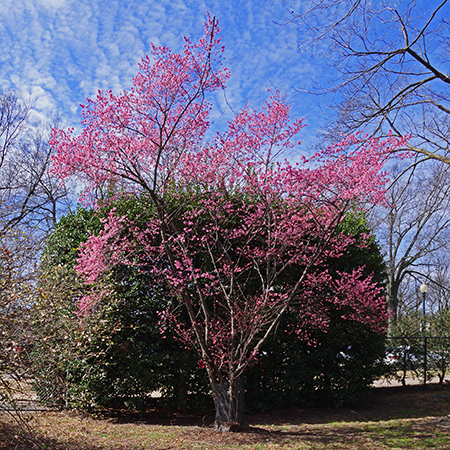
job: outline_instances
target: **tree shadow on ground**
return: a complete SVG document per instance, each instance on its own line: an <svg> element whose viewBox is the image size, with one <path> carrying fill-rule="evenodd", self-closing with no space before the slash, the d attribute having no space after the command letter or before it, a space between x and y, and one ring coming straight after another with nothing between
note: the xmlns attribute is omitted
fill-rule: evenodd
<svg viewBox="0 0 450 450"><path fill-rule="evenodd" d="M443 448L450 448L450 384L442 386L430 385L425 389L421 386L376 388L370 398L363 404L358 406L332 409L320 408L293 408L276 410L266 414L250 414L245 417L250 427L243 433L221 433L212 428L213 415L197 415L170 411L152 410L142 414L135 414L128 411L110 411L108 416L96 420L89 415L73 412L54 413L50 420L65 422L77 430L77 435L60 439L65 429L60 423L58 430L44 434L22 434L18 425L0 422L0 450L27 450L43 448L49 450L123 450L137 447L119 440L106 444L98 436L104 439L120 434L124 424L127 429L136 427L136 439L140 439L139 428L148 426L155 435L155 448L173 449L184 448L210 448L268 444L280 445L288 448L291 443L304 444L319 448L328 448L342 444L357 448L377 447L382 448L410 448L411 442L429 442L433 447L437 433ZM167 435L174 435L174 441L168 440Z"/></svg>
<svg viewBox="0 0 450 450"><path fill-rule="evenodd" d="M246 420L250 425L259 426L288 424L292 425L319 424L326 424L338 422L367 422L400 419L421 418L437 415L450 415L450 382L441 386L437 384L427 385L425 389L422 385L414 385L402 387L382 387L374 388L368 399L360 404L336 408L321 408L317 407L301 408L295 407L281 408L265 413L252 413L246 415ZM124 410L113 410L104 412L103 417L120 424L137 422L150 425L193 426L208 427L214 422L214 412L206 412L202 414L192 414L170 410L163 410L155 408L144 413L137 413Z"/></svg>
<svg viewBox="0 0 450 450"><path fill-rule="evenodd" d="M253 436L253 443L280 444L285 447L288 443L302 443L315 448L339 448L344 445L348 448L393 448L404 449L417 448L413 444L424 446L429 441L430 448L436 448L435 440L439 431L443 432L439 437L441 442L445 442L445 446L440 448L450 448L450 420L446 418L442 420L431 420L417 421L413 419L404 422L380 424L369 427L365 427L360 424L339 426L317 427L313 426L309 428L304 426L293 427L289 430L280 430L274 431L258 428L251 428L250 432Z"/></svg>
<svg viewBox="0 0 450 450"><path fill-rule="evenodd" d="M369 398L361 404L336 408L290 408L273 411L265 414L254 414L249 417L252 423L263 425L292 424L325 424L339 422L366 422L416 418L422 418L439 415L439 416L450 415L450 383L441 386L437 384L429 385L425 388L421 385L398 387L390 387L374 388Z"/></svg>
<svg viewBox="0 0 450 450"><path fill-rule="evenodd" d="M5 417L1 417L0 424L0 450L82 450L104 450L96 444L81 443L78 439L71 442L62 442L56 437L48 437L34 430L32 426L26 429L11 421L7 421Z"/></svg>

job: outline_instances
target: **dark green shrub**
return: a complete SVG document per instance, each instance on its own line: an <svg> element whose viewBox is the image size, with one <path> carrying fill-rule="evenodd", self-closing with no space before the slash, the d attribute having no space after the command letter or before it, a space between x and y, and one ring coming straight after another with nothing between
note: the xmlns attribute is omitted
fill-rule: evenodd
<svg viewBox="0 0 450 450"><path fill-rule="evenodd" d="M331 309L328 313L329 325L327 332L315 331L311 337L312 344L300 338L295 334L287 332L298 319L297 315L292 311L284 317L276 332L266 344L256 365L247 372L245 382L247 407L251 409L269 409L276 406L323 404L337 406L359 402L366 397L374 380L384 374L385 368L383 361L385 346L385 336L376 334L363 324L342 318L343 311ZM363 247L359 243L369 231L363 216L356 214L347 217L342 228L358 238L339 259L329 262L329 271L337 277L337 271L345 272L364 265L365 274L373 274L375 280L382 285L384 281L385 267L379 248L373 238Z"/></svg>
<svg viewBox="0 0 450 450"><path fill-rule="evenodd" d="M43 258L42 295L36 308L36 323L38 332L48 340L41 340L35 351L35 367L44 380L50 372L67 374L71 405L88 410L101 407L144 409L152 402L157 401L171 407L197 410L210 406L209 387L204 369L200 368L198 355L191 350L186 350L169 329L162 335L159 325L160 312L164 310L170 298L165 295L165 287L154 281L149 270L142 270L118 263L95 289L107 288L107 293L86 319L77 317L77 302L90 288L81 283L74 269L80 245L92 233L99 233L103 221L113 206L122 215L141 221L144 227L147 214L145 199L127 196L105 203L96 211L79 208L77 212L62 218L49 240ZM247 409L267 409L279 406L315 404L339 405L358 401L366 395L374 378L380 374L379 363L384 350L384 337L369 331L367 327L357 322L342 319L342 311L332 310L328 312L330 324L328 332L315 331L311 336L314 345L287 331L299 320L293 308L283 319L274 335L267 341L255 366L248 371L244 379ZM366 274L374 272L380 282L383 276L384 267L378 248L373 240L361 248L362 236L368 231L364 218L355 214L347 219L343 227L360 238L340 259L330 263L330 272L349 271L365 263ZM157 390L163 395L160 400L151 399L148 394ZM41 311L53 317L53 321L41 320ZM61 339L61 326L67 338Z"/></svg>

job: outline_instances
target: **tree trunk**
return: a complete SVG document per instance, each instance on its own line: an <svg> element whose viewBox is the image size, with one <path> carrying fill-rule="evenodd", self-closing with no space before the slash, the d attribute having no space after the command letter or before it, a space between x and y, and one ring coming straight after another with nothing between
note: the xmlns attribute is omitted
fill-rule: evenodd
<svg viewBox="0 0 450 450"><path fill-rule="evenodd" d="M388 335L392 336L394 329L397 324L398 302L398 283L395 282L395 280L390 279L386 286L387 296L386 294L388 310L391 313L388 320Z"/></svg>
<svg viewBox="0 0 450 450"><path fill-rule="evenodd" d="M215 421L215 425L216 429L223 432L234 431L240 431L248 427L243 420L244 399L244 395L241 378L233 379L230 383L211 383L212 394L216 412Z"/></svg>

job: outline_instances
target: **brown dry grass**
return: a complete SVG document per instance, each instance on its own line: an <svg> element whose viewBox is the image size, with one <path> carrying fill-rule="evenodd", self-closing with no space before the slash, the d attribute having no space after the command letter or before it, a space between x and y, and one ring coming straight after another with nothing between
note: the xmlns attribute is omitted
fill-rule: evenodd
<svg viewBox="0 0 450 450"><path fill-rule="evenodd" d="M244 450L255 449L273 450L278 449L367 449L374 450L397 449L450 449L450 384L442 387L428 386L426 390L421 386L378 388L364 405L352 408L332 409L311 408L307 409L294 408L275 411L269 414L247 415L249 431L241 433L220 433L209 427L213 417L163 413L159 411L149 411L145 416L137 416L123 412L112 414L107 418L95 419L87 415L74 412L48 412L30 416L34 444L20 436L17 428L4 417L0 417L0 448L9 450L37 448L52 450L87 450L202 449L206 450L235 448Z"/></svg>

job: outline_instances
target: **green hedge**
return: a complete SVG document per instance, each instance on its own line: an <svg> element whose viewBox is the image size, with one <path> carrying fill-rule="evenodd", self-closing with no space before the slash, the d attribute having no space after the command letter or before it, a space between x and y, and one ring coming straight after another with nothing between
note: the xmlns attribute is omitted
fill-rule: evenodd
<svg viewBox="0 0 450 450"><path fill-rule="evenodd" d="M197 410L212 407L206 375L198 363L199 359L194 352L183 347L169 329L162 335L159 328L159 314L170 300L165 295L164 286L156 285L149 272L124 265L115 266L106 280L111 292L92 313L88 320L80 320L76 314L76 303L86 289L77 277L74 268L81 244L92 233L98 233L102 227L102 221L113 207L134 220L138 217L145 223L146 214L145 201L138 197L126 197L106 204L96 211L81 208L61 219L48 241L42 260L41 296L36 305L35 325L37 338L34 353L35 368L37 379L47 380L52 373L60 375L66 373L71 406L86 409L103 407L144 409L153 401L172 407ZM294 313L288 314L262 350L258 362L245 374L246 405L249 410L263 410L282 406L315 404L340 405L359 401L366 395L373 379L380 375L380 364L384 350L384 337L376 335L357 322L342 320L340 311L330 311L330 328L328 332L315 332L314 337L315 345L309 345L296 335L286 332L297 319ZM377 244L373 241L363 249L356 243L338 260L330 263L330 270L346 271L364 264L367 273L374 272L381 283L384 275L384 266ZM368 231L364 218L356 214L347 219L343 226L348 232L358 236ZM163 396L158 400L148 398L151 391L159 391ZM65 328L66 338L61 338L61 328ZM68 279L73 288L67 290ZM51 315L52 321L42 319Z"/></svg>

